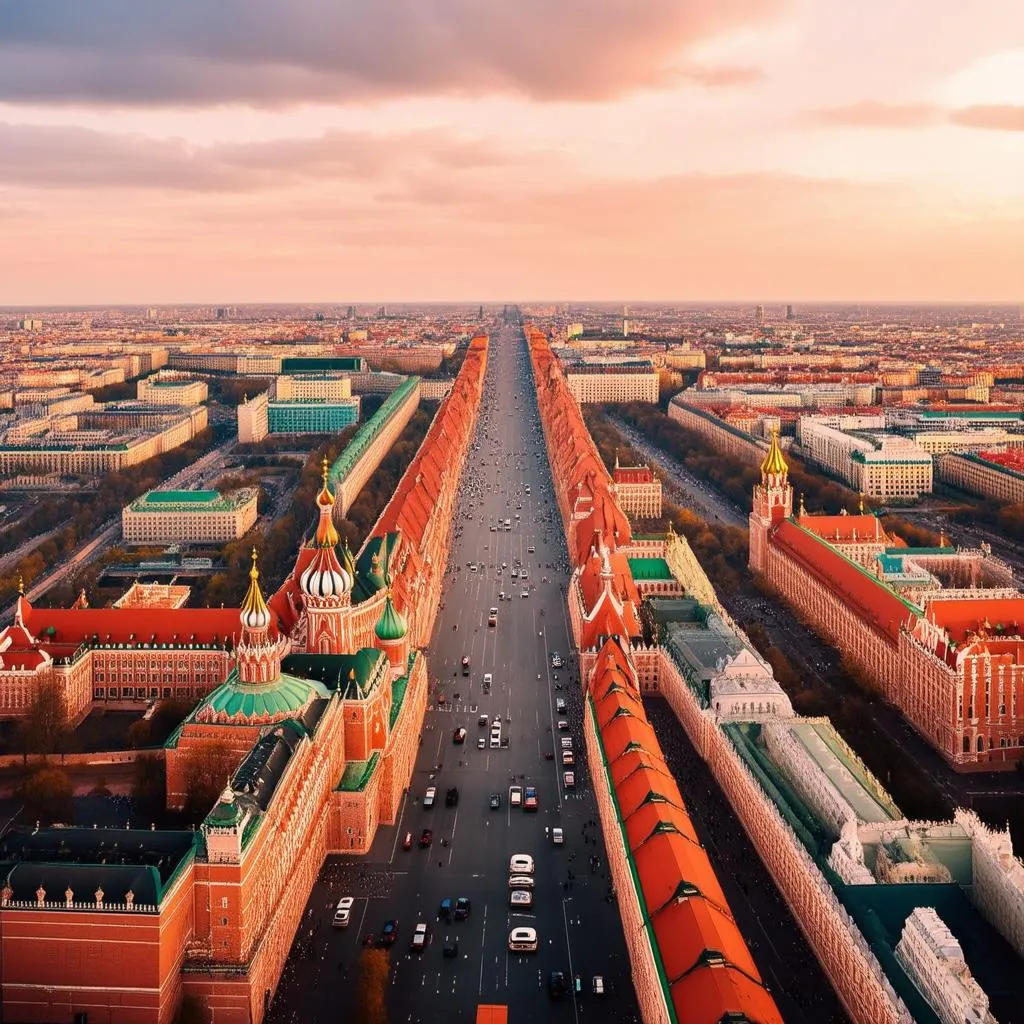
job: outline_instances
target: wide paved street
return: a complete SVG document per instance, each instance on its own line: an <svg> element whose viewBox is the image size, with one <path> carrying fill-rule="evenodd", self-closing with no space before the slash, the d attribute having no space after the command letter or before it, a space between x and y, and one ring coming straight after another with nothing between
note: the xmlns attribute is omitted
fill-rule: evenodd
<svg viewBox="0 0 1024 1024"><path fill-rule="evenodd" d="M477 1003L509 1004L511 1021L563 1019L624 1022L639 1019L619 916L612 898L582 740L580 691L567 657L570 651L563 590L568 569L521 331L511 326L492 339L484 404L464 481L444 600L429 656L431 696L421 753L397 826L381 828L368 858L330 858L320 874L270 1014L270 1021L337 1022L352 1003L362 942L391 919L398 919L398 942L392 947L388 1015L393 1022L472 1021ZM534 906L514 913L508 905L508 861L514 853L530 853L536 860ZM534 926L541 946L536 954L511 954L506 948L511 927ZM553 1005L547 989L550 971L564 971L571 991L574 974L580 974L582 992ZM535 785L540 803L536 814L509 806L509 787ZM442 899L470 898L469 918L448 924L437 917ZM344 894L357 897L348 929L331 929L333 907ZM562 737L571 737L576 787L566 790L560 754ZM415 924L421 920L430 926L430 942L423 954L408 951ZM501 716L503 747L490 748L490 727L477 724L481 714ZM427 786L437 786L437 803L427 810L422 800ZM555 847L549 834L554 827L564 828L565 844ZM604 978L605 995L590 994L594 975ZM432 846L421 849L418 841L424 828L432 829ZM550 656L557 651L567 660L565 669L552 669ZM446 791L458 787L458 805L446 806ZM555 699L567 700L567 714L555 716ZM491 607L498 608L496 628L486 625ZM459 727L468 731L463 745L452 742ZM488 807L491 793L501 798L498 809ZM413 836L412 849L402 848L406 832ZM461 658L469 657L468 675L462 675ZM487 693L484 673L494 676ZM455 958L443 953L458 944Z"/></svg>

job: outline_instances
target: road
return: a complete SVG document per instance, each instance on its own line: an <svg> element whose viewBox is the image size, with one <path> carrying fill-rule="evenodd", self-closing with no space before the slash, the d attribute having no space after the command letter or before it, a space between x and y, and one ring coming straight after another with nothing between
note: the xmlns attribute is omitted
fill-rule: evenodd
<svg viewBox="0 0 1024 1024"><path fill-rule="evenodd" d="M582 739L580 687L569 668L556 673L550 666L551 652L571 652L563 593L569 569L520 331L507 327L491 343L482 415L465 472L443 600L429 654L432 693L419 760L396 827L382 827L367 858L329 857L316 883L268 1019L273 1022L338 1020L338 1007L352 1005L363 938L394 917L400 922L389 975L388 1020L408 1022L471 1021L478 1002L508 1003L513 1020L580 1020L625 1022L639 1019L619 915L609 893L605 857ZM507 883L509 856L530 853L536 861L534 906L525 912L510 912ZM550 971L580 974L583 991L553 1006L547 988ZM540 948L536 954L510 954L506 948L510 928L525 925L537 928ZM560 736L572 737L576 787L565 789L561 765L543 756L558 747ZM501 715L508 748L477 749L489 730L477 724L479 714ZM538 787L539 811L531 814L508 804L512 782ZM469 920L448 924L437 919L441 899L471 898ZM346 894L357 897L349 929L331 929L335 901ZM416 921L426 921L431 929L428 950L415 955L407 948ZM401 840L408 831L417 842L423 828L433 829L433 846L403 850ZM567 699L569 731L557 733L554 701ZM438 787L438 805L425 810L421 800L428 784ZM589 994L592 976L600 974L609 990L603 997ZM565 845L555 847L546 832L557 825L565 830ZM469 731L465 746L453 744L453 731L460 726ZM459 789L458 806L444 806L448 787ZM458 957L445 958L441 950L457 939ZM487 627L487 611L498 607L498 627ZM483 691L483 673L494 674L489 694ZM490 793L500 795L501 807L489 810ZM460 661L470 658L470 675L461 675ZM511 529L490 530L508 518ZM525 587L517 570L528 571Z"/></svg>
<svg viewBox="0 0 1024 1024"><path fill-rule="evenodd" d="M691 473L678 461L661 449L653 445L637 431L620 418L612 414L607 414L608 419L633 448L666 474L668 479L662 483L665 494L673 501L689 509L709 522L719 520L727 525L748 529L747 511L739 509L714 489L712 485Z"/></svg>

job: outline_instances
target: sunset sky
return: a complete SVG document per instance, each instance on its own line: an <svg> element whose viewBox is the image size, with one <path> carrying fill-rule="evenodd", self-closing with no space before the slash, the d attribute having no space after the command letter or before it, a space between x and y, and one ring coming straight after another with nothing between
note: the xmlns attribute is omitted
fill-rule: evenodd
<svg viewBox="0 0 1024 1024"><path fill-rule="evenodd" d="M1015 0L407 0L177 0L163 5L126 0L0 0L0 304L50 303L569 299L1024 301L1024 1Z"/></svg>

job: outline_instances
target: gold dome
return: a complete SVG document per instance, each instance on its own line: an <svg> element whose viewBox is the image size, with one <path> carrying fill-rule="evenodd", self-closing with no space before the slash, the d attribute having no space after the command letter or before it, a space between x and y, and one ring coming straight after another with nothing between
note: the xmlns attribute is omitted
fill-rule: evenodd
<svg viewBox="0 0 1024 1024"><path fill-rule="evenodd" d="M335 501L334 497L328 486L329 464L325 457L322 461L322 487L317 497L317 503L320 510L320 517L317 527L315 538L315 546L323 548L336 546L340 539L339 535L332 521L332 511Z"/></svg>
<svg viewBox="0 0 1024 1024"><path fill-rule="evenodd" d="M254 547L251 554L252 564L249 575L250 579L250 585L240 611L240 618L243 626L252 629L264 629L268 627L270 622L270 613L265 601L258 583L259 573L257 566L257 553Z"/></svg>
<svg viewBox="0 0 1024 1024"><path fill-rule="evenodd" d="M785 460L778 442L779 430L772 430L770 447L760 466L761 474L766 475L779 475L788 473L788 465Z"/></svg>

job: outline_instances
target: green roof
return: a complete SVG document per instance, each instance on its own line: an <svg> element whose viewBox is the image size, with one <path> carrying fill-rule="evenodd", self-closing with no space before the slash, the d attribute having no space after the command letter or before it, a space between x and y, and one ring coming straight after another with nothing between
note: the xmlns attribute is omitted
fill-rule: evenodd
<svg viewBox="0 0 1024 1024"><path fill-rule="evenodd" d="M236 670L232 671L227 681L211 693L199 707L209 707L212 711L230 716L258 717L267 716L281 718L296 714L302 710L312 698L330 698L330 692L318 682L293 676L283 672L278 679L270 683L253 684L241 681Z"/></svg>
<svg viewBox="0 0 1024 1024"><path fill-rule="evenodd" d="M408 378L394 391L389 395L370 419L361 426L329 471L329 482L333 487L346 479L372 442L414 389L418 386L421 378L413 376Z"/></svg>
<svg viewBox="0 0 1024 1024"><path fill-rule="evenodd" d="M151 490L143 500L153 504L182 505L187 502L197 504L209 502L214 502L220 497L220 493L215 490Z"/></svg>
<svg viewBox="0 0 1024 1024"><path fill-rule="evenodd" d="M338 790L348 792L359 792L363 790L371 778L380 756L378 752L374 752L368 760L362 761L353 761L348 763L337 787Z"/></svg>
<svg viewBox="0 0 1024 1024"><path fill-rule="evenodd" d="M661 580L670 581L674 579L665 558L635 557L627 559L629 564L633 578L638 581L651 580Z"/></svg>
<svg viewBox="0 0 1024 1024"><path fill-rule="evenodd" d="M306 680L313 680L316 685L329 691L340 691L345 699L359 699L380 682L386 672L387 660L382 652L374 648L363 648L351 654L317 654L297 653L289 655L281 662L283 671Z"/></svg>
<svg viewBox="0 0 1024 1024"><path fill-rule="evenodd" d="M405 620L396 610L389 594L385 600L385 604L383 612L375 627L375 634L381 641L395 641L403 639L407 632L407 626Z"/></svg>

